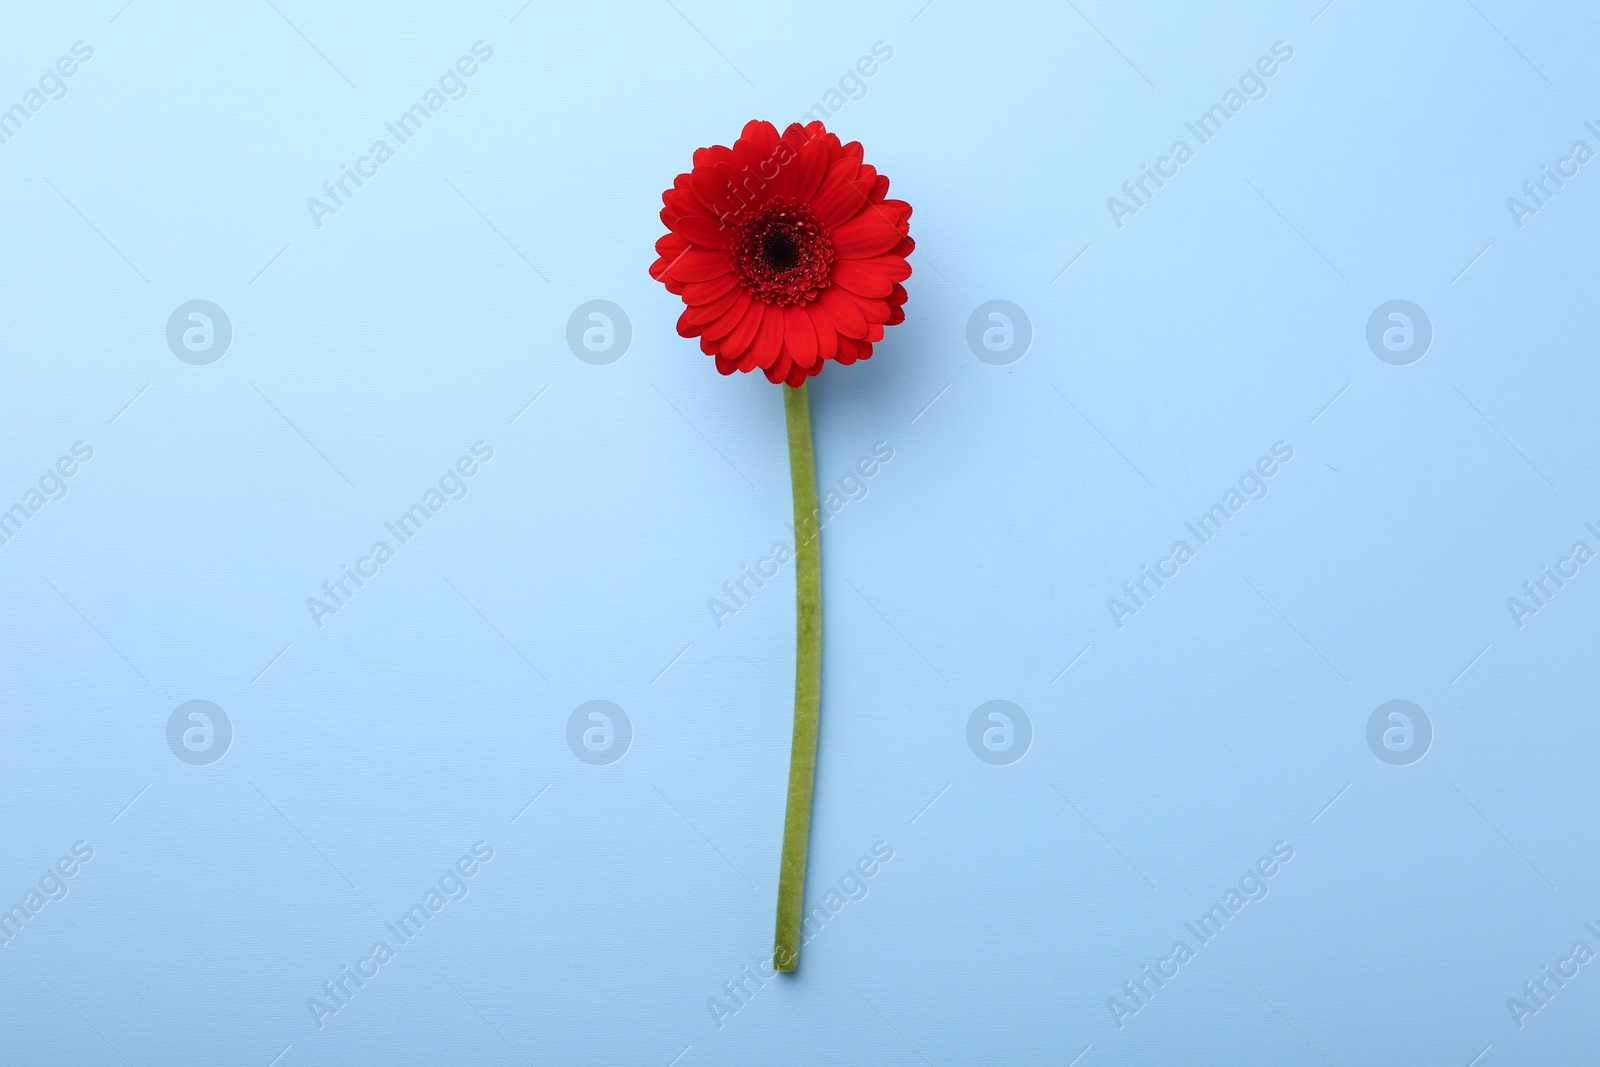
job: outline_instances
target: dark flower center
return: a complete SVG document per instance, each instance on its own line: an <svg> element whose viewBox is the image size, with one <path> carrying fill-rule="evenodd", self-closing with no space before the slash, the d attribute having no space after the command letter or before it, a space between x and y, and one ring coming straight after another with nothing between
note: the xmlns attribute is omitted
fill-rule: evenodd
<svg viewBox="0 0 1600 1067"><path fill-rule="evenodd" d="M788 233L780 229L772 229L767 232L762 240L762 257L766 266L776 272L788 271L799 264L801 255L799 246Z"/></svg>
<svg viewBox="0 0 1600 1067"><path fill-rule="evenodd" d="M780 199L768 202L741 222L733 250L735 265L744 287L756 298L780 306L803 303L814 299L827 284L835 254L827 233L807 207Z"/></svg>

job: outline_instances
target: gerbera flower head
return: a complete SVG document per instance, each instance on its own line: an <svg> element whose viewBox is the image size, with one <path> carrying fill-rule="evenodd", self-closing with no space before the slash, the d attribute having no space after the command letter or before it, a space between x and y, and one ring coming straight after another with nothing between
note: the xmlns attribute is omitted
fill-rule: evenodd
<svg viewBox="0 0 1600 1067"><path fill-rule="evenodd" d="M670 231L656 242L657 259L649 272L687 305L676 326L682 337L697 337L722 374L761 369L771 382L798 387L831 359L845 365L870 356L885 327L903 322L913 241L908 235L910 204L887 198L889 180L864 162L860 142L842 143L819 122L790 125L781 136L770 122L751 121L731 148L719 145L695 151L692 171L679 175L663 196L662 221Z"/></svg>

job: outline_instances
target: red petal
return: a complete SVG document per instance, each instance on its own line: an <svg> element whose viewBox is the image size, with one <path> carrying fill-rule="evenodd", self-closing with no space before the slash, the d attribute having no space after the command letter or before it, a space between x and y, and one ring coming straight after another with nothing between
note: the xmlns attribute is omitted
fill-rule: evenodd
<svg viewBox="0 0 1600 1067"><path fill-rule="evenodd" d="M804 367L808 367L817 361L817 340L807 311L799 307L790 306L783 309L784 319L784 352L798 364Z"/></svg>
<svg viewBox="0 0 1600 1067"><path fill-rule="evenodd" d="M886 199L877 205L884 214L894 220L899 229L905 229L912 214L912 208L910 204L901 200Z"/></svg>
<svg viewBox="0 0 1600 1067"><path fill-rule="evenodd" d="M737 359L745 353L756 334L762 321L762 313L766 305L759 301L751 299L748 303L738 323L722 340L722 352L726 355Z"/></svg>
<svg viewBox="0 0 1600 1067"><path fill-rule="evenodd" d="M837 149L837 138L829 135L809 139L799 144L800 159L791 162L789 166L795 168L793 196L803 202L812 200L828 173Z"/></svg>
<svg viewBox="0 0 1600 1067"><path fill-rule="evenodd" d="M754 361L754 365L765 368L772 366L780 357L785 328L785 319L780 309L773 305L766 305L766 309L759 329L748 350L748 358Z"/></svg>
<svg viewBox="0 0 1600 1067"><path fill-rule="evenodd" d="M775 384L785 381L794 365L791 359L785 355L780 355L774 363L764 367L764 372L768 379Z"/></svg>
<svg viewBox="0 0 1600 1067"><path fill-rule="evenodd" d="M886 299L873 298L851 297L868 324L870 333L871 324L881 324L889 318L890 307Z"/></svg>
<svg viewBox="0 0 1600 1067"><path fill-rule="evenodd" d="M869 342L842 338L840 355L837 360L839 363L847 365L868 358L872 355L873 347ZM850 354L847 356L843 346L847 339L852 347Z"/></svg>
<svg viewBox="0 0 1600 1067"><path fill-rule="evenodd" d="M725 215L738 213L739 203L718 180L713 165L702 166L698 161L699 152L697 152L697 163L691 177L691 187L695 195L706 205L708 215L713 218L720 218Z"/></svg>
<svg viewBox="0 0 1600 1067"><path fill-rule="evenodd" d="M725 249L730 245L733 235L732 227L719 227L716 223L702 216L690 214L679 217L670 224L673 231L686 237L696 245L711 249Z"/></svg>
<svg viewBox="0 0 1600 1067"><path fill-rule="evenodd" d="M830 317L825 313L807 313L816 336L819 362L835 359L838 349L839 334Z"/></svg>
<svg viewBox="0 0 1600 1067"><path fill-rule="evenodd" d="M890 295L894 282L884 273L858 260L840 259L831 266L830 277L832 281L854 293L867 297L882 297Z"/></svg>
<svg viewBox="0 0 1600 1067"><path fill-rule="evenodd" d="M863 337L867 330L867 320L853 296L838 287L831 286L821 293L815 304L831 318L840 333L849 337Z"/></svg>
<svg viewBox="0 0 1600 1067"><path fill-rule="evenodd" d="M738 284L738 277L731 272L723 276L709 281L688 283L682 286L682 295L685 303L689 305L701 305L710 303L724 295Z"/></svg>
<svg viewBox="0 0 1600 1067"><path fill-rule="evenodd" d="M692 248L687 251L674 263L670 269L673 276L685 282L710 281L730 272L732 268L727 252L696 248Z"/></svg>
<svg viewBox="0 0 1600 1067"><path fill-rule="evenodd" d="M748 295L740 287L735 287L716 300L706 304L690 306L685 311L681 320L702 328L718 319L736 304L748 299ZM702 329L696 329L694 333L701 333Z"/></svg>
<svg viewBox="0 0 1600 1067"><path fill-rule="evenodd" d="M903 257L890 255L851 260L857 267L868 267L886 276L892 281L902 281L911 276L912 268Z"/></svg>
<svg viewBox="0 0 1600 1067"><path fill-rule="evenodd" d="M740 139L752 145L764 156L769 155L776 147L779 136L774 124L764 120L750 120L741 131ZM737 144L734 149L737 153Z"/></svg>
<svg viewBox="0 0 1600 1067"><path fill-rule="evenodd" d="M867 211L860 214L844 226L834 230L831 235L835 251L841 258L858 259L880 255L891 251L903 237L895 228L885 223L874 211Z"/></svg>
<svg viewBox="0 0 1600 1067"><path fill-rule="evenodd" d="M890 296L891 310L887 325L897 325L905 320L905 313L903 307L908 298L908 294L904 287L896 283Z"/></svg>
<svg viewBox="0 0 1600 1067"><path fill-rule="evenodd" d="M692 338L700 334L700 326L691 318L695 308L686 308L677 321L676 328L679 335L685 338Z"/></svg>
<svg viewBox="0 0 1600 1067"><path fill-rule="evenodd" d="M708 339L720 341L735 330L744 317L752 300L747 294L741 291L736 291L738 298L720 316L706 324L702 334Z"/></svg>
<svg viewBox="0 0 1600 1067"><path fill-rule="evenodd" d="M819 221L829 228L840 225L852 217L867 204L865 189L858 189L851 185L860 169L856 162L846 159L836 159L831 164L817 191L811 199L811 205Z"/></svg>
<svg viewBox="0 0 1600 1067"><path fill-rule="evenodd" d="M675 215L690 214L700 214L715 218L715 210L702 199L695 190L691 173L678 174L674 182L673 189L663 193L663 202L667 209L674 211Z"/></svg>

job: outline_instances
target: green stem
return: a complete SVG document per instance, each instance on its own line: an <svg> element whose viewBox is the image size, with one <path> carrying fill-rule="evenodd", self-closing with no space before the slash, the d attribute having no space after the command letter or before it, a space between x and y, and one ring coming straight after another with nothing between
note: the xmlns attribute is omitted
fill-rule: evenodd
<svg viewBox="0 0 1600 1067"><path fill-rule="evenodd" d="M816 519L817 489L807 386L783 387L793 499L796 571L796 656L794 721L779 885L773 966L782 971L794 971L798 962L807 853L820 715L821 673L821 545Z"/></svg>

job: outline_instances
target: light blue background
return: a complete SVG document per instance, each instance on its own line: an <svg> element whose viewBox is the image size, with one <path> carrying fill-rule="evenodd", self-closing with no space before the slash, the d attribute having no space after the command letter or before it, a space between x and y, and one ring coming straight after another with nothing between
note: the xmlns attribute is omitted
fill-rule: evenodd
<svg viewBox="0 0 1600 1067"><path fill-rule="evenodd" d="M4 225L0 504L9 507L79 439L95 456L0 552L6 618L0 906L10 907L80 839L95 855L0 953L0 1028L6 1064L1209 1064L1566 1064L1593 1056L1600 962L1585 968L1519 1030L1505 1003L1600 923L1594 719L1600 579L1588 566L1519 630L1505 603L1600 521L1593 250L1600 219L1600 163L1591 163L1519 230L1505 203L1600 121L1599 11L1574 2L984 3L950 0L784 6L682 0L605 4L98 1L7 6L0 42L0 106L9 106L80 39L95 55L0 151ZM895 855L805 949L798 977L768 983L720 1026L707 1002L769 954L792 706L792 568L718 629L706 601L788 535L789 488L779 392L756 375L725 379L673 327L680 304L648 277L661 193L702 144L729 142L748 118L797 119L879 40L894 55L830 121L915 206L909 316L863 365L830 368L811 386L819 479L832 484L880 440L895 456L825 531L825 715L809 869L814 901L879 840ZM480 439L495 457L345 608L316 627L305 604ZM1105 605L1279 440L1295 459L1120 630ZM478 840L495 858L321 1030L306 1005ZM1106 1005L1280 840L1295 859L1120 1030ZM1105 206L1279 40L1295 52L1253 100L1121 229ZM494 58L320 230L305 206L480 39ZM968 315L991 298L1015 301L1032 321L1032 350L1007 367L979 361L964 340ZM1435 329L1425 359L1392 367L1366 347L1367 316L1391 298L1417 302ZM593 698L625 708L635 735L620 763L581 763L564 740L568 715ZM1391 698L1422 706L1435 732L1425 759L1392 767L1367 748L1367 717ZM235 336L221 361L193 367L166 347L168 315L194 298L225 308ZM222 706L235 734L221 761L192 767L167 748L167 717L191 698ZM993 767L967 748L968 715L994 698L1022 706L1035 734L1021 762ZM621 361L595 367L568 350L567 316L591 298L623 306L634 337Z"/></svg>

